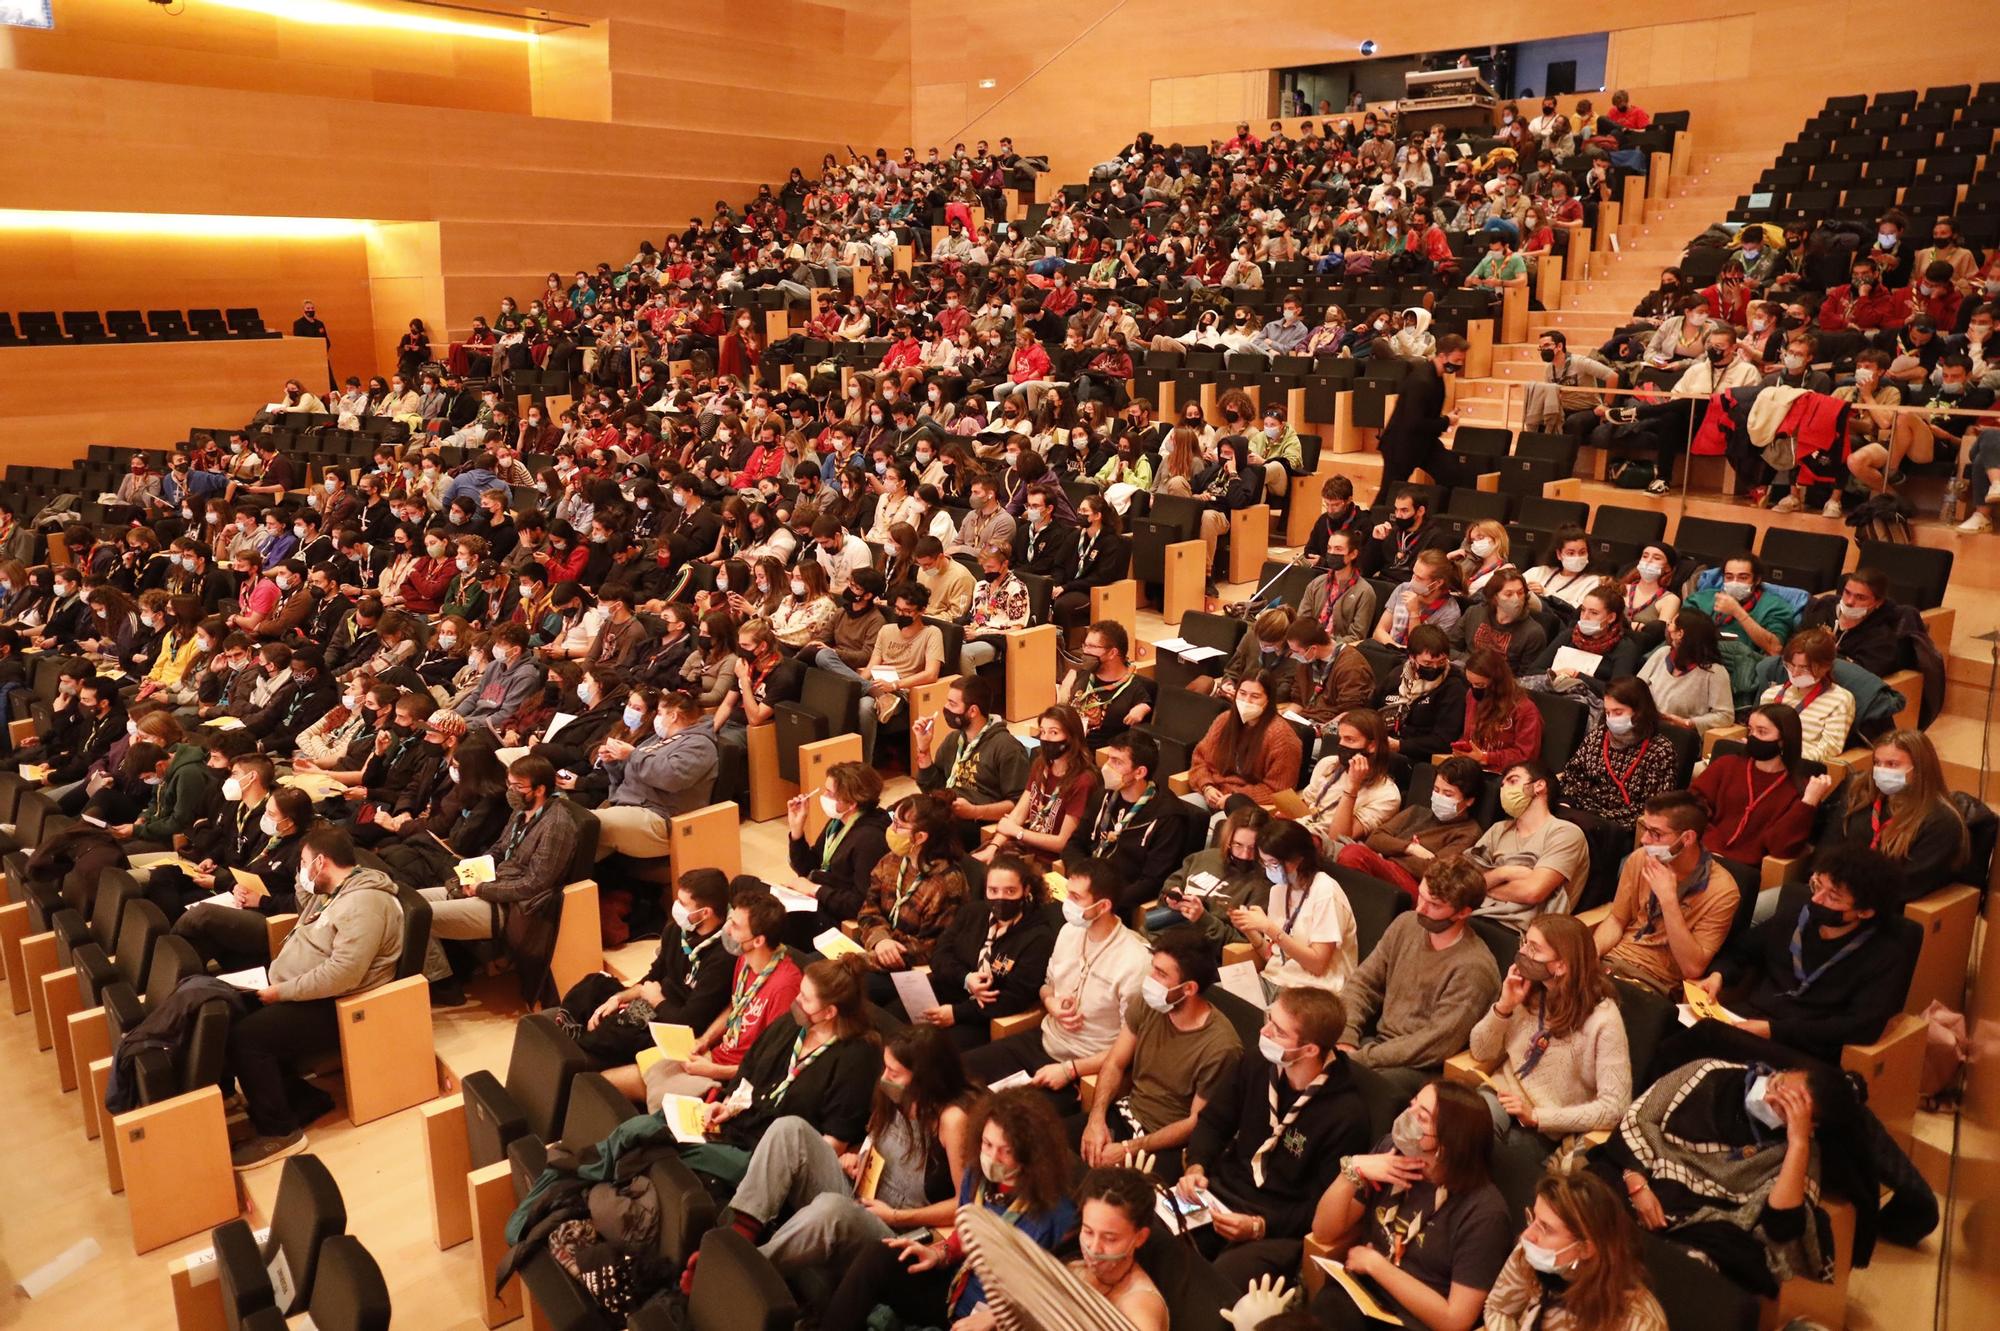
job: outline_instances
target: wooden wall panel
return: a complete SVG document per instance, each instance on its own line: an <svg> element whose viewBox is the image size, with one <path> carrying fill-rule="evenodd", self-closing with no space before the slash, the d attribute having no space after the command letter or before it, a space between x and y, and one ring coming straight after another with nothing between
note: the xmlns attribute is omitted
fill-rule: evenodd
<svg viewBox="0 0 2000 1331"><path fill-rule="evenodd" d="M287 332L304 299L313 299L334 343L337 373L369 375L377 364L366 247L361 234L332 238L220 238L92 231L7 231L0 234L0 299L7 310L130 309L256 306L270 327Z"/></svg>
<svg viewBox="0 0 2000 1331"><path fill-rule="evenodd" d="M159 447L185 438L190 427L240 424L278 395L287 377L322 385L325 371L320 342L284 338L252 342L34 348L13 348L0 355L0 460L31 465L62 466L82 455L90 442Z"/></svg>

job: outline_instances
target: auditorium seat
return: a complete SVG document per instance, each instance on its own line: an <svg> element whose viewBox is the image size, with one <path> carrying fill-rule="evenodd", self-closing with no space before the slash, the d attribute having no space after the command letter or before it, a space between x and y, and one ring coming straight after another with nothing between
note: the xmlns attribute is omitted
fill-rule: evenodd
<svg viewBox="0 0 2000 1331"><path fill-rule="evenodd" d="M69 340L62 330L56 314L52 311L35 311L20 313L21 332L29 344L39 346L63 344Z"/></svg>

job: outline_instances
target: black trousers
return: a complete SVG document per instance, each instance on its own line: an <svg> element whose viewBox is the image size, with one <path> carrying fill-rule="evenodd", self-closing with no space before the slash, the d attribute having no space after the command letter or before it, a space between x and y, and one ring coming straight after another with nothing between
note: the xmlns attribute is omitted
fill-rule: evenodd
<svg viewBox="0 0 2000 1331"><path fill-rule="evenodd" d="M266 916L256 911L221 905L196 905L180 915L173 927L173 935L187 941L205 961L217 963L225 973L269 964L269 934Z"/></svg>
<svg viewBox="0 0 2000 1331"><path fill-rule="evenodd" d="M981 1046L965 1053L963 1062L968 1075L976 1084L987 1085L1020 1072L1032 1073L1055 1061L1044 1045L1040 1028L1036 1027ZM1080 1101L1073 1084L1060 1091L1041 1090L1059 1116L1066 1117L1080 1110Z"/></svg>
<svg viewBox="0 0 2000 1331"><path fill-rule="evenodd" d="M270 1003L231 1024L227 1063L246 1102L250 1120L260 1136L287 1136L329 1106L331 1100L310 1086L293 1069L298 1063L323 1056L339 1048L336 999Z"/></svg>
<svg viewBox="0 0 2000 1331"><path fill-rule="evenodd" d="M916 1326L950 1326L950 1310L944 1306L956 1271L943 1265L924 1272L910 1272L901 1260L899 1251L880 1244L869 1245L845 1271L821 1315L821 1331L866 1331L874 1308L887 1304L905 1324Z"/></svg>

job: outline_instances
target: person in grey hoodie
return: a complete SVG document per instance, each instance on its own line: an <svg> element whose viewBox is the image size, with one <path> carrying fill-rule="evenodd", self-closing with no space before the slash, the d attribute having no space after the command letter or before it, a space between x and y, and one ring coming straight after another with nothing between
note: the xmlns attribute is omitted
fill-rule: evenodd
<svg viewBox="0 0 2000 1331"><path fill-rule="evenodd" d="M298 876L299 920L268 968L266 986L254 994L261 1007L232 1020L227 1063L243 1097L255 1137L232 1151L236 1169L252 1168L300 1151L305 1145L303 1126L333 1108L333 1099L305 1082L289 1066L338 1047L336 999L382 985L392 978L403 947L403 912L394 882L379 870L358 868L353 844L345 829L323 825L306 836L300 855Z"/></svg>
<svg viewBox="0 0 2000 1331"><path fill-rule="evenodd" d="M529 703L541 695L546 667L529 651L527 630L521 624L507 623L494 630L490 653L491 659L472 698L460 710L468 724L474 727L484 726L499 731Z"/></svg>
<svg viewBox="0 0 2000 1331"><path fill-rule="evenodd" d="M719 753L714 727L695 696L683 690L663 694L654 722L654 734L635 744L607 737L597 753L611 781L609 797L596 811L600 827L596 859L620 852L636 858L661 858L670 854L668 818L707 805L714 787Z"/></svg>

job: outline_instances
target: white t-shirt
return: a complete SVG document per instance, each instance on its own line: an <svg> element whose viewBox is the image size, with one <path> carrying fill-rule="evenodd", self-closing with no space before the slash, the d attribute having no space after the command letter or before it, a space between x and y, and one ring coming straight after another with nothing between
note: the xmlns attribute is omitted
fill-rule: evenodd
<svg viewBox="0 0 2000 1331"><path fill-rule="evenodd" d="M1042 1045L1053 1061L1090 1057L1107 1050L1118 1035L1126 1007L1140 995L1150 969L1151 949L1137 933L1121 924L1111 937L1097 942L1086 939L1087 928L1066 924L1058 933L1046 974L1047 987L1057 1003L1066 997L1074 998L1082 1009L1083 1025L1075 1031L1066 1030L1050 1016L1041 1026Z"/></svg>
<svg viewBox="0 0 2000 1331"><path fill-rule="evenodd" d="M1318 873L1307 889L1304 903L1297 903L1284 888L1273 887L1265 912L1291 937L1308 944L1335 944L1335 955L1325 974L1315 976L1282 950L1274 950L1264 966L1263 977L1278 987L1315 986L1339 992L1359 962L1355 919L1345 892L1328 874Z"/></svg>

